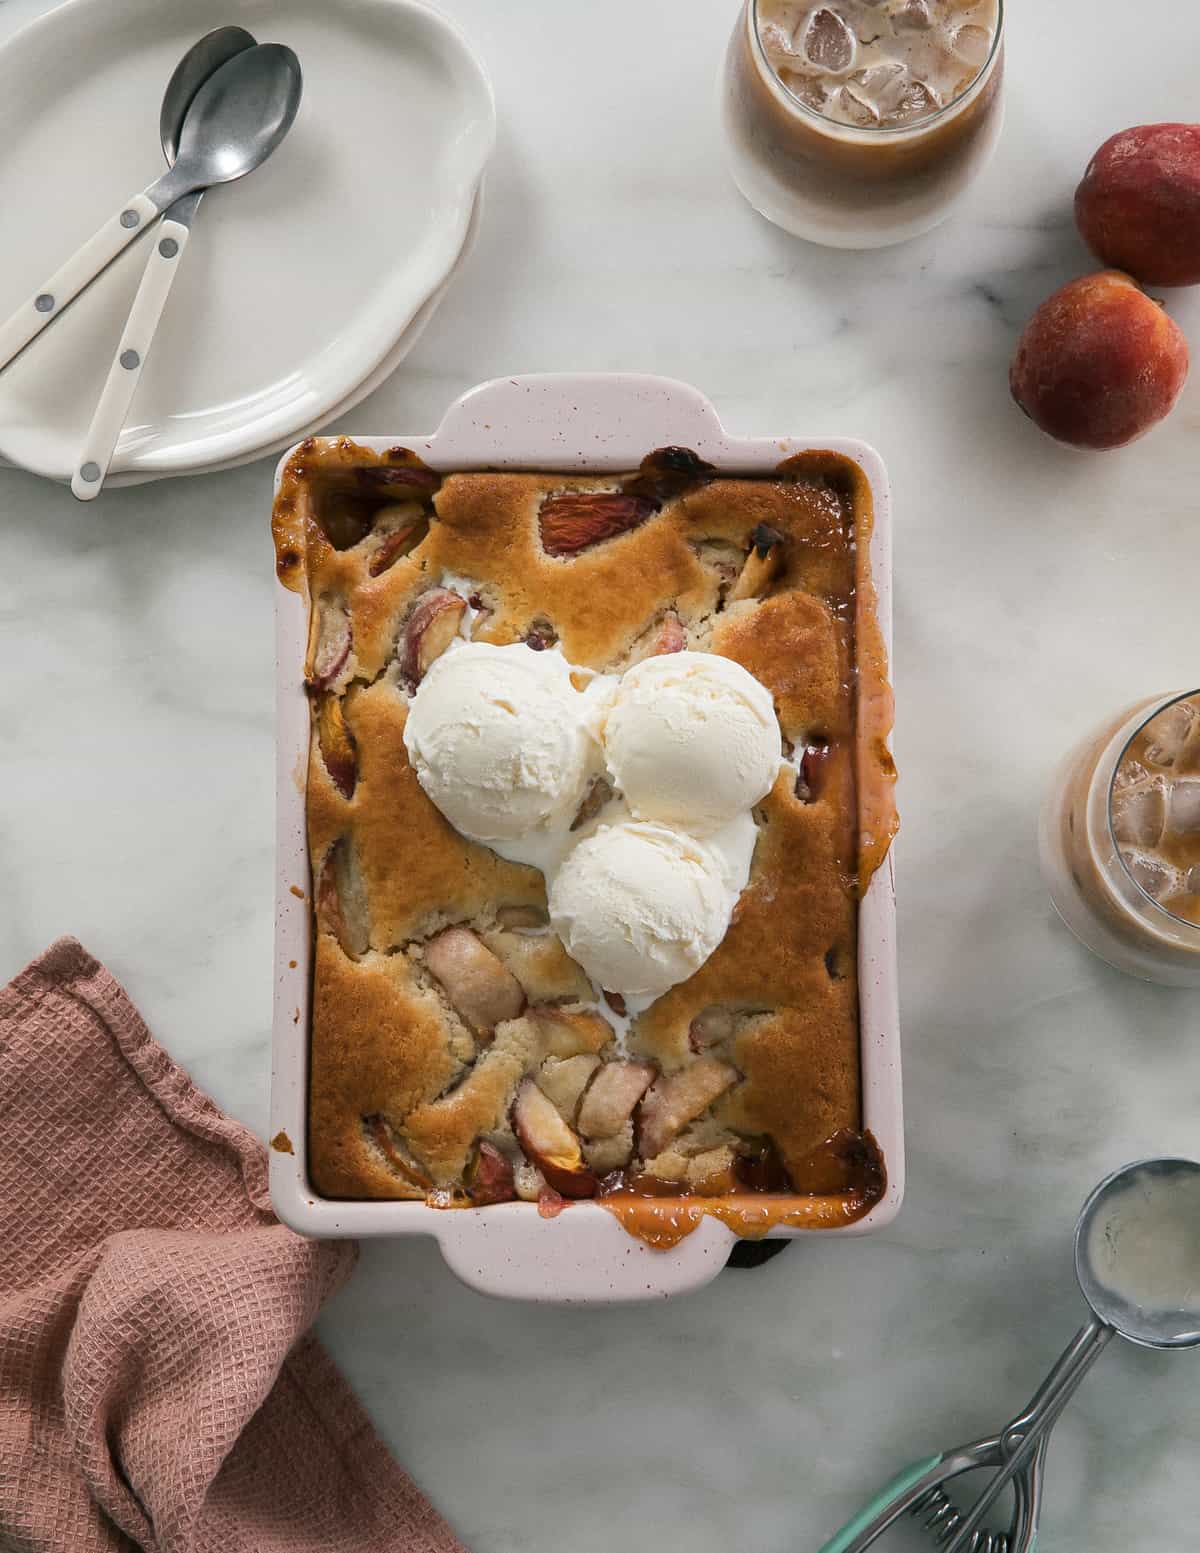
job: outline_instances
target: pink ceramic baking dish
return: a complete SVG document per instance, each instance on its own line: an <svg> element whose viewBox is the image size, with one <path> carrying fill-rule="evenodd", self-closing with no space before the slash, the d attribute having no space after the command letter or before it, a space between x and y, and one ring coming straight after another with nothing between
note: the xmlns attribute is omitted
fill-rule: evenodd
<svg viewBox="0 0 1200 1553"><path fill-rule="evenodd" d="M311 931L304 785L310 727L303 668L308 629L307 601L282 587L277 590L278 719L277 914L271 1110L271 1194L278 1217L302 1234L317 1236L432 1235L451 1269L467 1284L491 1294L542 1301L607 1302L658 1298L701 1287L723 1269L736 1237L710 1215L672 1250L654 1250L628 1234L612 1214L596 1203L580 1201L553 1220L540 1217L534 1204L513 1203L491 1208L439 1210L417 1202L328 1200L317 1196L309 1181L306 1160ZM407 446L437 471L507 468L606 473L635 468L649 450L666 445L686 446L725 473L770 474L783 459L812 446L833 450L859 463L871 485L875 517L870 556L881 628L891 655L891 530L889 488L882 460L858 441L782 437L738 438L726 433L712 404L691 386L655 376L552 374L491 381L455 401L432 435L353 439L371 449ZM887 1192L862 1219L834 1229L773 1227L770 1238L865 1235L888 1225L899 1209L905 1184L896 964L894 872L890 855L873 879L860 909L859 960L863 1126L875 1135L887 1165Z"/></svg>

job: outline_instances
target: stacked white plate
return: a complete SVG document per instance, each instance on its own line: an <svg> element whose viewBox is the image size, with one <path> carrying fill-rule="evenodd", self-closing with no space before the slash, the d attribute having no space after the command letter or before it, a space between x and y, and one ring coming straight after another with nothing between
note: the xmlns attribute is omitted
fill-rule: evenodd
<svg viewBox="0 0 1200 1553"><path fill-rule="evenodd" d="M162 172L157 118L163 89L180 55L202 34L229 21L296 49L304 72L304 97L295 126L275 156L245 181L207 194L113 461L110 486L225 468L281 449L358 403L397 366L438 304L472 239L484 169L496 138L494 104L486 72L454 24L416 0L246 0L219 12L209 0L69 0L12 36L0 51L0 208L7 212L0 254L0 317L26 297L127 198ZM0 460L68 482L145 261L145 237L132 247L0 376Z"/></svg>

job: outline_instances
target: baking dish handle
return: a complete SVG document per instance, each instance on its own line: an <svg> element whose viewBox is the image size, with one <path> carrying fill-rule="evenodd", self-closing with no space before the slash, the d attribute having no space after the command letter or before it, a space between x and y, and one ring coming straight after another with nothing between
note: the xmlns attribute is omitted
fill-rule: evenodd
<svg viewBox="0 0 1200 1553"><path fill-rule="evenodd" d="M545 425L546 450L537 461L543 468L586 468L591 459L606 460L617 457L635 465L649 449L643 425L654 424L657 444L679 444L716 457L727 436L712 402L692 385L662 376L606 373L548 373L489 380L466 393L449 407L436 433L426 447L435 461L460 457L454 450L464 441L474 450L473 466L483 461L501 468L512 462L512 449L528 445L532 430ZM575 436L563 434L572 424L587 430Z"/></svg>
<svg viewBox="0 0 1200 1553"><path fill-rule="evenodd" d="M669 1250L654 1250L626 1232L613 1215L595 1204L572 1205L554 1219L541 1219L532 1203L442 1214L434 1231L447 1266L470 1288L503 1298L556 1303L617 1303L660 1299L704 1287L723 1269L736 1238L720 1221L706 1216L694 1231ZM488 1215L492 1231L483 1235L474 1220Z"/></svg>

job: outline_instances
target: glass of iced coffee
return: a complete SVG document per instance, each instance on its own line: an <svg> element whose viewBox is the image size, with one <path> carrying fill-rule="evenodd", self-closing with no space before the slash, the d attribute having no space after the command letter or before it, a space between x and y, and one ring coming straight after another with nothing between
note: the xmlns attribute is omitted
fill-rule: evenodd
<svg viewBox="0 0 1200 1553"><path fill-rule="evenodd" d="M1084 944L1117 968L1149 980L1180 986L1200 986L1200 690L1141 703L1085 739L1066 759L1044 807L1040 826L1040 852L1043 874L1058 914Z"/></svg>
<svg viewBox="0 0 1200 1553"><path fill-rule="evenodd" d="M835 247L868 248L903 241L930 229L944 219L988 159L998 137L1002 115L1003 0L746 0L729 45L722 81L722 109L733 177L749 202L773 223L803 238Z"/></svg>

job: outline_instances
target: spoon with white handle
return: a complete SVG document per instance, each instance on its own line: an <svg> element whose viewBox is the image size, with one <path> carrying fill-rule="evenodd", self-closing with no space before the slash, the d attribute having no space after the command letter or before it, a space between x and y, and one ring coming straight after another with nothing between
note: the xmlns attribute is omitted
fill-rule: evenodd
<svg viewBox="0 0 1200 1553"><path fill-rule="evenodd" d="M100 492L149 349L176 275L202 193L199 189L176 200L167 211L158 231L97 406L72 481L73 494L86 501ZM164 92L159 119L160 141L169 167L175 162L184 119L198 91L213 74L233 57L255 47L258 40L242 27L228 26L214 30L193 44L177 65Z"/></svg>
<svg viewBox="0 0 1200 1553"><path fill-rule="evenodd" d="M0 367L4 366L39 333L140 233L147 223L185 194L240 178L260 164L289 129L298 107L301 84L300 64L289 48L274 44L257 46L230 59L200 88L184 121L176 164L141 193L135 195L24 304L0 328Z"/></svg>

